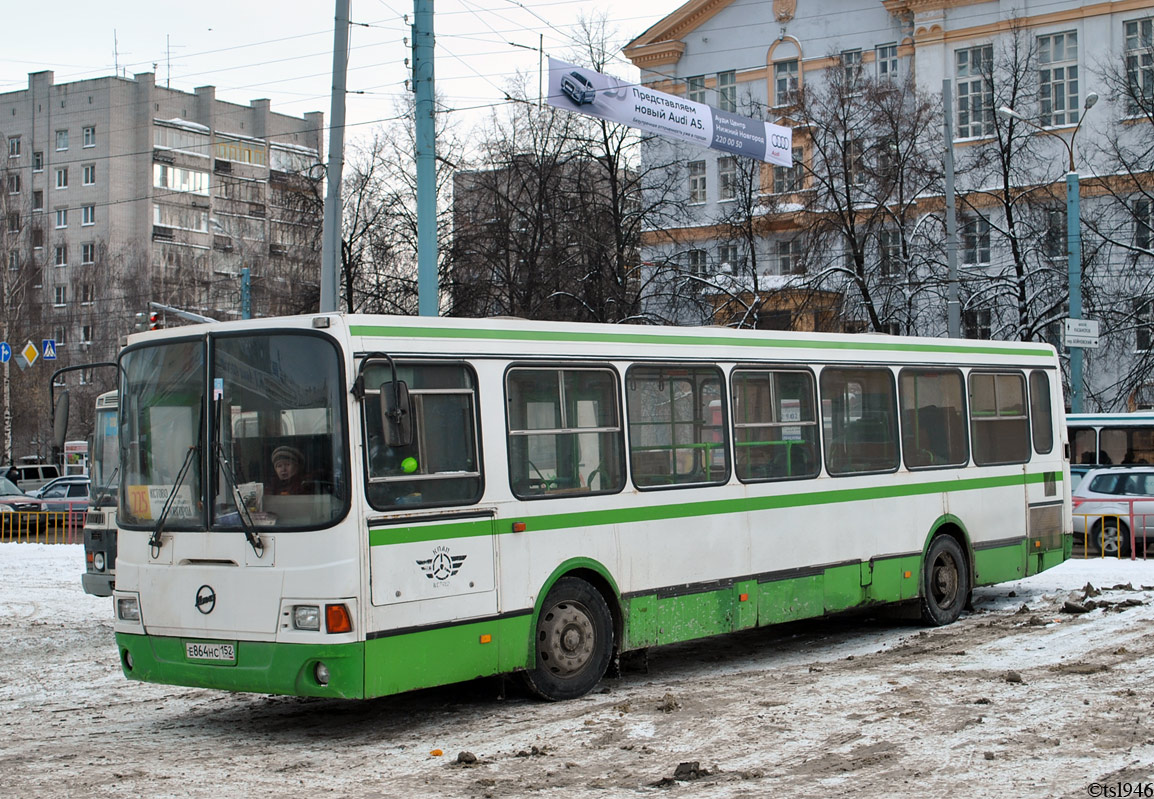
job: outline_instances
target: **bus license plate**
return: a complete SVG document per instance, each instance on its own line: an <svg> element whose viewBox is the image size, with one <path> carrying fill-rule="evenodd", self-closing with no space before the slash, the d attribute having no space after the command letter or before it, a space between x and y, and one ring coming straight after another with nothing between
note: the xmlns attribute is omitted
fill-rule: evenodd
<svg viewBox="0 0 1154 799"><path fill-rule="evenodd" d="M186 642L186 657L191 660L201 660L219 662L235 662L235 645L230 643L198 643Z"/></svg>

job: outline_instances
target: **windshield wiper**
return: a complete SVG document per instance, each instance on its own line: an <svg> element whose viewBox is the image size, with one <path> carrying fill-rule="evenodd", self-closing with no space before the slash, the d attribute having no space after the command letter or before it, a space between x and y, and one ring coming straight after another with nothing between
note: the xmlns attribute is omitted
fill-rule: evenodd
<svg viewBox="0 0 1154 799"><path fill-rule="evenodd" d="M101 508L104 501L110 498L111 488L118 475L118 467L115 467L106 484L102 487L98 487L99 492L93 501L93 508L97 510Z"/></svg>
<svg viewBox="0 0 1154 799"><path fill-rule="evenodd" d="M237 511L237 515L246 538L259 560L263 555L264 547L263 542L256 531L247 506L244 501L228 461L224 454L223 449L218 441L214 448L217 460L217 464L224 476Z"/></svg>
<svg viewBox="0 0 1154 799"><path fill-rule="evenodd" d="M155 560L163 543L161 536L165 524L173 506L177 495L198 448L194 445L189 447L183 463L179 471L174 485L163 506L162 511L152 535L148 543L152 550L152 556Z"/></svg>

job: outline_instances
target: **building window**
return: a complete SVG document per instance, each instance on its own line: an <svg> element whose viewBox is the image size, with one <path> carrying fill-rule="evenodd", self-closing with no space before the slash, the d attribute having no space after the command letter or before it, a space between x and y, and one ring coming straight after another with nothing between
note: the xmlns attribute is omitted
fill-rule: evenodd
<svg viewBox="0 0 1154 799"><path fill-rule="evenodd" d="M803 189L803 169L804 153L802 148L792 148L792 167L774 166L774 193L779 194L796 192Z"/></svg>
<svg viewBox="0 0 1154 799"><path fill-rule="evenodd" d="M1044 36L1037 38L1039 70L1039 99L1041 122L1044 126L1072 125L1077 123L1079 114L1078 58L1078 43L1076 30Z"/></svg>
<svg viewBox="0 0 1154 799"><path fill-rule="evenodd" d="M993 97L992 74L993 63L992 44L956 51L956 67L958 118L958 137L963 138L979 137L992 133L993 117Z"/></svg>
<svg viewBox="0 0 1154 799"><path fill-rule="evenodd" d="M745 266L745 260L740 254L739 246L735 244L724 244L719 247L719 261L721 270L732 273L744 270Z"/></svg>
<svg viewBox="0 0 1154 799"><path fill-rule="evenodd" d="M9 194L19 194L21 187L20 174L9 174L7 184L8 182L8 190Z"/></svg>
<svg viewBox="0 0 1154 799"><path fill-rule="evenodd" d="M58 347L68 344L67 329L63 326L57 326L55 329L55 342Z"/></svg>
<svg viewBox="0 0 1154 799"><path fill-rule="evenodd" d="M18 271L20 266L20 261L19 252L16 250L10 250L8 257L8 267L10 271Z"/></svg>
<svg viewBox="0 0 1154 799"><path fill-rule="evenodd" d="M43 200L44 196L44 192L41 190L34 190L32 193L32 209L35 211L42 211L44 206Z"/></svg>
<svg viewBox="0 0 1154 799"><path fill-rule="evenodd" d="M68 186L68 167L56 168L56 189L66 189Z"/></svg>
<svg viewBox="0 0 1154 799"><path fill-rule="evenodd" d="M780 106L789 105L795 101L798 88L799 65L797 59L774 63L775 90L774 99L775 105Z"/></svg>
<svg viewBox="0 0 1154 799"><path fill-rule="evenodd" d="M34 249L41 249L43 246L43 230L38 227L32 228L31 237L32 245Z"/></svg>
<svg viewBox="0 0 1154 799"><path fill-rule="evenodd" d="M727 156L718 158L719 200L730 200L735 199L737 192L737 177L736 158L732 156Z"/></svg>
<svg viewBox="0 0 1154 799"><path fill-rule="evenodd" d="M83 166L82 181L83 185L88 186L95 185L96 181L96 164L87 164Z"/></svg>
<svg viewBox="0 0 1154 799"><path fill-rule="evenodd" d="M21 138L18 136L8 138L8 154L9 158L16 158L20 156L21 152Z"/></svg>
<svg viewBox="0 0 1154 799"><path fill-rule="evenodd" d="M687 99L693 102L702 103L706 103L706 97L705 76L701 75L687 78Z"/></svg>
<svg viewBox="0 0 1154 799"><path fill-rule="evenodd" d="M963 312L963 338L971 339L990 340L992 335L991 328L991 313L989 309L968 309Z"/></svg>
<svg viewBox="0 0 1154 799"><path fill-rule="evenodd" d="M1131 114L1137 113L1154 99L1154 17L1124 22L1125 42L1125 61L1128 85L1128 109Z"/></svg>
<svg viewBox="0 0 1154 799"><path fill-rule="evenodd" d="M67 228L68 224L68 209L63 208L61 209L56 209L55 214L55 225L56 229L60 229Z"/></svg>
<svg viewBox="0 0 1154 799"><path fill-rule="evenodd" d="M81 341L86 344L91 344L92 340L92 325L83 325L81 328ZM82 382L89 382L83 380L82 378Z"/></svg>
<svg viewBox="0 0 1154 799"><path fill-rule="evenodd" d="M95 224L95 205L87 205L82 207L82 225L86 226Z"/></svg>
<svg viewBox="0 0 1154 799"><path fill-rule="evenodd" d="M776 245L776 258L777 274L782 275L797 275L804 274L804 265L802 260L801 243L799 239L791 239L787 240L777 240Z"/></svg>
<svg viewBox="0 0 1154 799"><path fill-rule="evenodd" d="M83 148L94 147L96 144L96 128L93 126L83 128Z"/></svg>
<svg viewBox="0 0 1154 799"><path fill-rule="evenodd" d="M154 187L209 196L209 173L200 171L181 168L159 163L154 163Z"/></svg>
<svg viewBox="0 0 1154 799"><path fill-rule="evenodd" d="M736 75L735 71L728 71L724 72L719 72L717 76L718 106L721 110L733 113L737 112L737 98Z"/></svg>
<svg viewBox="0 0 1154 799"><path fill-rule="evenodd" d="M706 199L707 182L705 161L697 161L689 162L688 166L689 176L689 203L704 203Z"/></svg>
<svg viewBox="0 0 1154 799"><path fill-rule="evenodd" d="M895 80L898 76L898 53L897 44L878 45L875 49L875 57L877 77L879 81Z"/></svg>
<svg viewBox="0 0 1154 799"><path fill-rule="evenodd" d="M62 267L67 265L67 245L57 245L55 248L54 261L54 265L58 267Z"/></svg>
<svg viewBox="0 0 1154 799"><path fill-rule="evenodd" d="M862 51L859 49L842 51L840 55L844 79L846 87L855 87L859 82L861 77L862 57Z"/></svg>
<svg viewBox="0 0 1154 799"><path fill-rule="evenodd" d="M69 144L68 130L56 130L56 151L67 151Z"/></svg>
<svg viewBox="0 0 1154 799"><path fill-rule="evenodd" d="M696 249L690 250L687 254L687 266L690 274L699 277L704 277L707 273L707 255L706 250Z"/></svg>
<svg viewBox="0 0 1154 799"><path fill-rule="evenodd" d="M38 151L33 153L33 171L38 172L43 170L43 153Z"/></svg>
<svg viewBox="0 0 1154 799"><path fill-rule="evenodd" d="M10 212L8 215L8 224L7 229L9 233L19 233L20 229L20 214L17 212Z"/></svg>
<svg viewBox="0 0 1154 799"><path fill-rule="evenodd" d="M59 285L54 287L54 304L58 307L62 307L66 305L67 301L67 286L63 285Z"/></svg>
<svg viewBox="0 0 1154 799"><path fill-rule="evenodd" d="M93 264L95 261L95 257L96 247L95 243L84 243L82 246L82 264Z"/></svg>
<svg viewBox="0 0 1154 799"><path fill-rule="evenodd" d="M94 301L94 286L90 283L83 283L81 286L81 303L85 305L91 305ZM84 336L85 340L88 340L89 336Z"/></svg>
<svg viewBox="0 0 1154 799"><path fill-rule="evenodd" d="M991 263L991 250L990 227L989 221L983 217L971 216L962 220L963 263L973 265Z"/></svg>
<svg viewBox="0 0 1154 799"><path fill-rule="evenodd" d="M902 275L901 240L898 232L891 230L881 230L879 234L879 258L880 272L882 276L893 277Z"/></svg>
<svg viewBox="0 0 1154 799"><path fill-rule="evenodd" d="M1146 352L1154 348L1154 302L1143 299L1134 302L1135 328L1136 339L1135 348L1137 352Z"/></svg>
<svg viewBox="0 0 1154 799"><path fill-rule="evenodd" d="M1154 203L1146 199L1141 199L1135 202L1133 212L1135 231L1135 247L1150 250L1154 244L1154 218L1152 214L1154 210Z"/></svg>

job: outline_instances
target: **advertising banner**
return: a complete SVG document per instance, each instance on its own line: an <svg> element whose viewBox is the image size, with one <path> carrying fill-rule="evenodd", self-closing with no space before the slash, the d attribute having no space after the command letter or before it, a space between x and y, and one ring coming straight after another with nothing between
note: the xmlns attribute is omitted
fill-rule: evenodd
<svg viewBox="0 0 1154 799"><path fill-rule="evenodd" d="M708 105L621 81L608 75L550 58L548 100L555 107L586 114L660 135L786 167L792 166L792 132L789 128L723 111Z"/></svg>

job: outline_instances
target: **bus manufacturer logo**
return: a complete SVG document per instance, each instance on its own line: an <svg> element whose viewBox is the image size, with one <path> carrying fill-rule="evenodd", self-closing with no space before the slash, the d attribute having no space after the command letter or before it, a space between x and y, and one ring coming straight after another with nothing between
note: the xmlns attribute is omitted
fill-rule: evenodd
<svg viewBox="0 0 1154 799"><path fill-rule="evenodd" d="M468 556L464 555L451 555L447 547L441 547L435 548L433 557L425 560L416 560L417 564L429 579L441 582L457 574Z"/></svg>
<svg viewBox="0 0 1154 799"><path fill-rule="evenodd" d="M196 609L201 613L206 615L211 613L215 607L217 597L214 589L210 586L206 584L201 586L197 591L195 602Z"/></svg>

